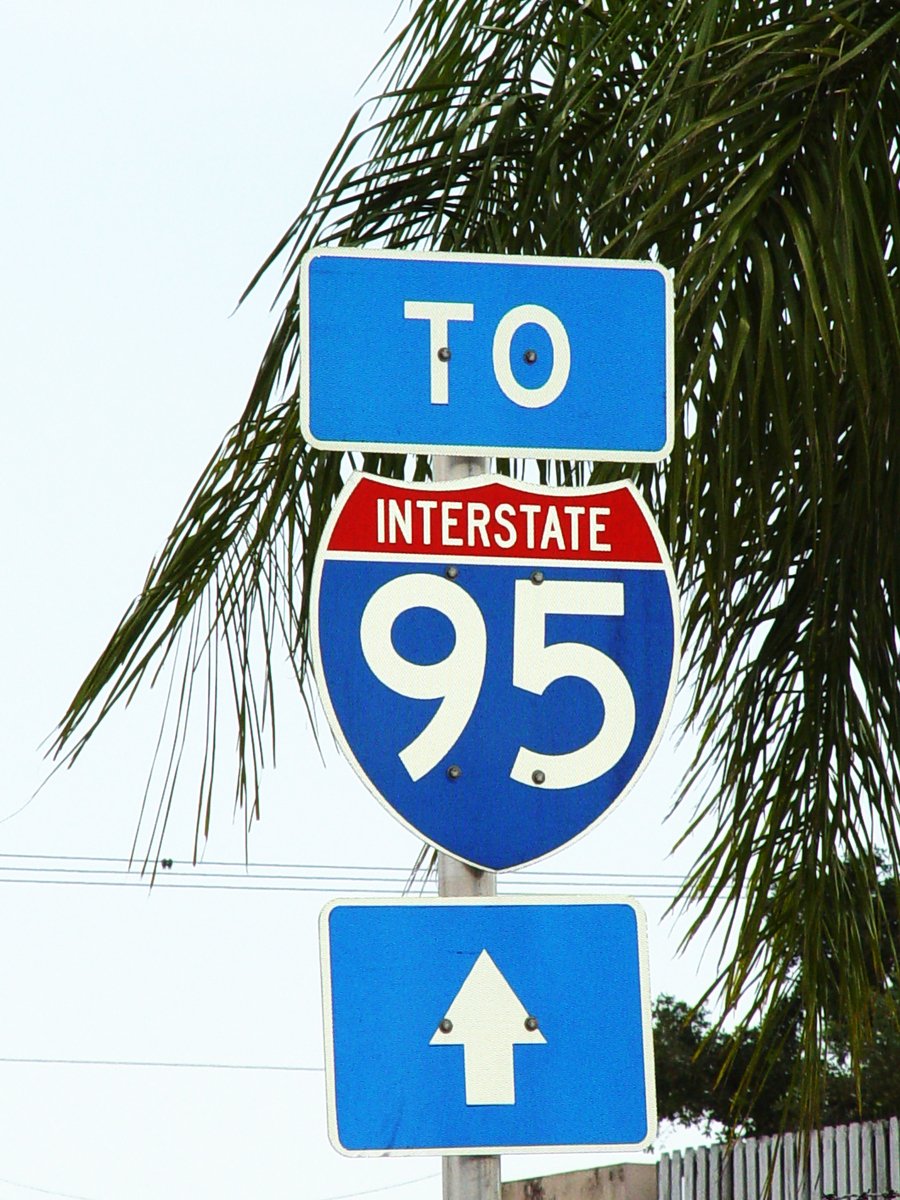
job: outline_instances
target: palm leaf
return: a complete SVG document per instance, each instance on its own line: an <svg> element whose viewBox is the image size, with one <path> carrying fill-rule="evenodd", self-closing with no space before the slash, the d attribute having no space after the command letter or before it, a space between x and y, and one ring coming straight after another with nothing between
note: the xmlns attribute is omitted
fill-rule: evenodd
<svg viewBox="0 0 900 1200"><path fill-rule="evenodd" d="M322 527L348 468L346 456L313 452L301 439L296 416L298 263L315 243L656 259L677 269L677 446L668 465L634 472L660 514L685 594L686 676L700 747L680 803L708 837L684 892L701 925L719 924L728 942L720 977L725 1011L763 1020L759 1054L745 1074L743 1097L751 1096L777 1043L778 1000L802 960L803 1052L796 1080L807 1117L815 1116L826 996L840 995L857 1056L871 1027L871 979L887 929L876 880L878 850L898 872L898 564L892 520L900 510L898 259L899 13L881 0L680 0L636 5L619 0L422 0L386 55L387 84L378 105L353 119L305 207L265 265L284 264L283 312L245 411L204 472L139 596L73 701L60 727L56 750L74 759L108 711L172 658L179 635L189 648L176 691L187 708L192 677L203 671L209 709L219 698L218 646L229 652L241 756L236 799L254 813L272 706L272 657L279 641L292 657L300 690L307 689L308 576ZM208 822L218 746L208 734L197 828ZM556 462L543 469L559 481L608 478L617 469ZM367 455L366 468L395 476L427 465ZM177 752L162 803L171 803Z"/></svg>

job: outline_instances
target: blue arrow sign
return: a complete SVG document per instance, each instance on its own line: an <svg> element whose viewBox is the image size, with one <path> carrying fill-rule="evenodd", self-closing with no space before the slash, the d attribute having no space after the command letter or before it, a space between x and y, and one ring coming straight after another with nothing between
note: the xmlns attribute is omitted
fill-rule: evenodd
<svg viewBox="0 0 900 1200"><path fill-rule="evenodd" d="M335 901L322 912L321 933L330 1140L348 1155L638 1149L653 1139L656 1123L645 917L633 900L603 898L552 900L512 897L486 900Z"/></svg>
<svg viewBox="0 0 900 1200"><path fill-rule="evenodd" d="M672 275L658 263L318 248L306 254L300 270L301 425L308 440L317 447L425 453L511 455L657 462L670 452L673 433Z"/></svg>

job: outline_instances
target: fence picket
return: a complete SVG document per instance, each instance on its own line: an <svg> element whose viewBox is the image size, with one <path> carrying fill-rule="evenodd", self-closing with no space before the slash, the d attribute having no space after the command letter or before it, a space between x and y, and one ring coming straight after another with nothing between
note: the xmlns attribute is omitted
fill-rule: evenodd
<svg viewBox="0 0 900 1200"><path fill-rule="evenodd" d="M859 1123L851 1123L847 1128L847 1153L848 1185L847 1194L852 1197L859 1197L862 1192L862 1151L861 1128Z"/></svg>
<svg viewBox="0 0 900 1200"><path fill-rule="evenodd" d="M866 1123L860 1126L860 1190L863 1197L871 1198L875 1192L874 1149L876 1123Z"/></svg>
<svg viewBox="0 0 900 1200"><path fill-rule="evenodd" d="M753 1196L749 1193L747 1185L746 1156L746 1142L742 1141L734 1143L730 1149L729 1160L733 1191L733 1200L754 1200Z"/></svg>
<svg viewBox="0 0 900 1200"><path fill-rule="evenodd" d="M784 1200L784 1155L783 1138L771 1139L768 1150L768 1156L769 1160L768 1171L770 1178L770 1192L771 1200Z"/></svg>
<svg viewBox="0 0 900 1200"><path fill-rule="evenodd" d="M849 1152L848 1126L836 1126L835 1130L836 1188L835 1194L839 1200L849 1200L850 1195L848 1158Z"/></svg>
<svg viewBox="0 0 900 1200"><path fill-rule="evenodd" d="M709 1148L708 1156L709 1160L708 1185L707 1200L731 1200L731 1193L730 1188L726 1189L723 1177L723 1153L721 1147L715 1146Z"/></svg>
<svg viewBox="0 0 900 1200"><path fill-rule="evenodd" d="M810 1200L819 1200L824 1194L824 1184L823 1163L824 1155L822 1131L817 1131L811 1136L810 1149Z"/></svg>
<svg viewBox="0 0 900 1200"><path fill-rule="evenodd" d="M783 1196L785 1200L806 1200L802 1196L798 1167L796 1142L795 1135L789 1133L784 1136L781 1147L781 1167Z"/></svg>
<svg viewBox="0 0 900 1200"><path fill-rule="evenodd" d="M673 1200L683 1200L682 1177L682 1163L680 1154L674 1154L672 1161Z"/></svg>
<svg viewBox="0 0 900 1200"><path fill-rule="evenodd" d="M821 1197L833 1197L837 1195L836 1169L835 1153L836 1131L835 1127L829 1127L822 1130L821 1141L821 1159L820 1163Z"/></svg>
<svg viewBox="0 0 900 1200"><path fill-rule="evenodd" d="M697 1152L695 1163L695 1188L697 1200L718 1200L718 1197L711 1197L709 1187L709 1176L710 1156L704 1147Z"/></svg>
<svg viewBox="0 0 900 1200"><path fill-rule="evenodd" d="M703 1151L685 1150L683 1158L684 1167L683 1172L684 1185L682 1189L683 1200L708 1200L702 1193L697 1193L697 1174L696 1170L697 1154Z"/></svg>
<svg viewBox="0 0 900 1200"><path fill-rule="evenodd" d="M831 1127L807 1135L786 1134L779 1138L744 1138L727 1147L715 1145L661 1155L658 1169L657 1200L900 1200L900 1119L893 1119Z"/></svg>
<svg viewBox="0 0 900 1200"><path fill-rule="evenodd" d="M889 1122L888 1135L888 1192L892 1198L900 1192L900 1124L897 1117L892 1117Z"/></svg>
<svg viewBox="0 0 900 1200"><path fill-rule="evenodd" d="M757 1138L748 1138L743 1140L742 1144L745 1149L745 1162L746 1200L753 1200L761 1195L759 1166L758 1162L759 1142Z"/></svg>
<svg viewBox="0 0 900 1200"><path fill-rule="evenodd" d="M874 1168L873 1193L881 1200L890 1192L890 1184L887 1137L887 1123L882 1121L873 1123L873 1148Z"/></svg>

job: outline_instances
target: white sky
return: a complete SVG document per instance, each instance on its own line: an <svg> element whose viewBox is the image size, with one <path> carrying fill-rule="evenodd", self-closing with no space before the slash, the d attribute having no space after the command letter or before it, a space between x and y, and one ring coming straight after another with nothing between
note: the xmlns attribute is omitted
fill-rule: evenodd
<svg viewBox="0 0 900 1200"><path fill-rule="evenodd" d="M440 1195L439 1159L350 1160L331 1150L325 1132L317 937L317 912L341 888L337 867L401 880L419 844L386 814L329 747L321 768L300 705L283 696L279 769L268 774L263 821L252 830L246 875L242 823L223 794L199 882L212 883L213 863L231 862L215 890L171 885L192 882L186 865L155 891L99 872L129 853L156 730L156 695L113 717L75 769L60 775L19 813L47 772L39 748L138 587L205 461L243 404L272 323L267 307L276 280L245 308L231 315L243 286L295 214L358 100L356 90L385 44L395 0L301 0L250 4L162 0L139 6L107 0L5 0L0 13L2 348L2 643L3 693L0 858L0 1200L40 1193L97 1200L258 1196L320 1200L385 1188L381 1196L423 1200ZM666 857L680 826L663 823L677 783L673 727L650 768L608 822L542 865L551 871L678 873L691 857ZM648 900L653 987L692 999L713 961L674 955L679 928L663 921L664 901ZM602 1156L505 1157L505 1179L596 1164ZM300 1067L291 1071L12 1062L8 1059L60 1059ZM190 858L194 814L185 795L165 851L183 863ZM298 864L332 864L318 883L298 883ZM290 864L289 880L261 880L262 864Z"/></svg>

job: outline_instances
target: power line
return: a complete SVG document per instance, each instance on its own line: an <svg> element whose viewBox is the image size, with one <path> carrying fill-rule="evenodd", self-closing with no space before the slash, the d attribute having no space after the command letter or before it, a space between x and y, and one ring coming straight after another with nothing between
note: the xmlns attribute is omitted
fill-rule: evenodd
<svg viewBox="0 0 900 1200"><path fill-rule="evenodd" d="M123 857L63 854L11 853L0 853L0 884L129 888L189 891L236 891L264 893L350 895L437 895L435 874L406 867L329 863L272 863L252 864L227 861L193 863L164 859L153 870L135 869L131 861ZM499 874L498 890L501 897L524 892L567 895L589 892L631 896L641 900L669 902L677 900L686 877L673 873L568 871L527 868Z"/></svg>
<svg viewBox="0 0 900 1200"><path fill-rule="evenodd" d="M431 1180L439 1177L441 1173L436 1172L430 1174L388 1185L322 1198L322 1200L353 1200L357 1197L387 1191L417 1183Z"/></svg>
<svg viewBox="0 0 900 1200"><path fill-rule="evenodd" d="M423 1182L430 1181L440 1176L440 1172L433 1172L425 1175L391 1184L334 1195L322 1198L322 1200L355 1200L359 1197L390 1191ZM92 1200L92 1198L79 1194L59 1191L0 1177L0 1183L17 1188L67 1200Z"/></svg>
<svg viewBox="0 0 900 1200"><path fill-rule="evenodd" d="M168 882L157 878L153 889L164 891L196 891L219 892L223 891L291 894L312 893L331 895L338 893L346 895L375 895L396 896L398 891L368 887L345 887L340 879L333 881L333 886L290 886L286 885L270 886L235 881L229 884ZM4 878L0 874L0 884L27 886L66 886L149 889L150 885L146 879L122 880L38 878ZM679 892L673 891L644 892L620 885L614 894L618 894L646 901L661 900L667 901L678 899ZM523 894L520 890L499 890L498 896ZM435 889L429 889L429 895L436 895Z"/></svg>
<svg viewBox="0 0 900 1200"><path fill-rule="evenodd" d="M63 1200L91 1200L93 1199L80 1194L76 1194L49 1189L0 1177L0 1183L10 1186L50 1196L63 1198Z"/></svg>
<svg viewBox="0 0 900 1200"><path fill-rule="evenodd" d="M257 864L253 867L233 862L189 864L166 859L167 866L156 869L156 879L164 881L179 878L210 880L281 882L366 882L390 884L429 883L435 877L403 867L338 864ZM147 871L134 871L127 859L95 856L20 854L0 853L0 872L37 874L123 876L138 883L146 878ZM524 883L539 887L596 885L619 887L627 884L671 888L684 882L684 875L653 872L587 872L532 870L501 872L500 882L505 884ZM218 866L226 870L210 870Z"/></svg>
<svg viewBox="0 0 900 1200"><path fill-rule="evenodd" d="M359 873L388 872L407 877L413 872L410 867L379 864L298 863L249 863L231 860L201 861L194 865L188 860L173 860L176 867L189 867L193 870L205 870L211 867L239 870L243 872L269 870L292 872L303 871L343 871ZM654 879L682 882L686 876L679 873L552 870L526 867L502 873L500 878L539 878L544 877L581 879ZM0 856L0 866L5 859L20 861L99 863L116 863L127 869L132 865L130 860L120 856L22 853L2 852Z"/></svg>
<svg viewBox="0 0 900 1200"><path fill-rule="evenodd" d="M324 1073L324 1067L283 1064L260 1064L142 1060L131 1060L6 1056L0 1056L0 1063L23 1065L129 1067L134 1068L166 1068L271 1072Z"/></svg>

